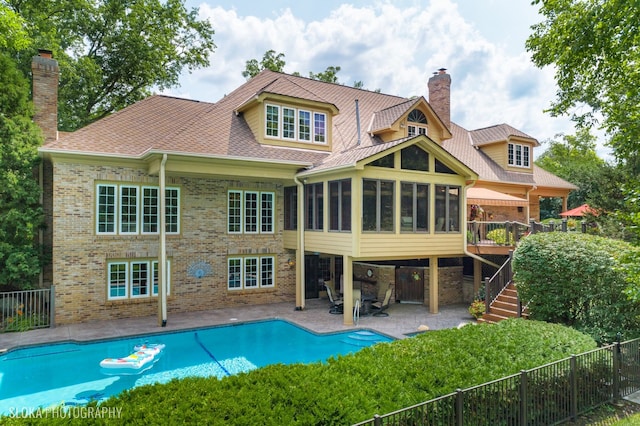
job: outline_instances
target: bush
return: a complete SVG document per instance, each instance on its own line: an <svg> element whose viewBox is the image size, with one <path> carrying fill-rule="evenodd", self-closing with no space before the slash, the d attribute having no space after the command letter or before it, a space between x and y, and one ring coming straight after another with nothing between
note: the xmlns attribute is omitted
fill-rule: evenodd
<svg viewBox="0 0 640 426"><path fill-rule="evenodd" d="M534 234L523 240L514 252L513 262L514 280L520 297L529 310L530 318L568 325L588 334L601 344L614 341L618 332L628 339L640 336L640 303L627 296L628 288L627 273L629 269L619 260L628 258L628 253L635 249L623 241L588 235L553 232Z"/></svg>
<svg viewBox="0 0 640 426"><path fill-rule="evenodd" d="M468 309L469 313L476 319L478 319L483 316L486 310L486 305L484 301L482 300L474 300L471 304Z"/></svg>
<svg viewBox="0 0 640 426"><path fill-rule="evenodd" d="M375 345L353 354L330 359L325 363L285 365L273 365L219 380L215 378L189 378L162 384L142 386L125 392L102 403L101 407L122 408L122 418L109 421L105 419L48 419L48 424L64 423L167 424L245 425L250 424L273 425L308 424L337 425L352 424L372 417L377 413L386 413L464 388L490 381L595 348L597 344L588 336L564 326L512 318L495 325L482 324L453 329L426 332L411 338Z"/></svg>
<svg viewBox="0 0 640 426"><path fill-rule="evenodd" d="M486 238L493 241L499 245L503 245L507 244L507 241L505 228L496 228L486 234ZM514 245L514 240L513 233L509 231L509 245Z"/></svg>

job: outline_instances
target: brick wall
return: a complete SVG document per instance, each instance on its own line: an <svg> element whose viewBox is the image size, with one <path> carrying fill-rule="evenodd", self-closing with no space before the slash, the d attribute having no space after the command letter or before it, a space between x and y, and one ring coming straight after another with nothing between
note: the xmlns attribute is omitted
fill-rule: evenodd
<svg viewBox="0 0 640 426"><path fill-rule="evenodd" d="M170 293L168 300L168 313L195 311L216 308L270 303L295 300L295 271L288 268L287 259L293 255L282 247L282 212L283 189L279 184L196 178L168 178L166 185L180 187L181 215L181 234L167 236L167 255L171 262ZM157 185L157 177L148 176L144 169L65 163L58 162L54 166L54 195L53 226L55 233L53 241L53 281L56 287L56 323L62 324L96 320L154 315L157 311L157 297L111 301L107 300L107 262L111 260L144 259L158 259L159 235L113 236L98 236L95 232L95 183L129 183ZM227 218L226 207L227 189L266 190L276 192L276 233L268 235L226 235ZM227 291L227 255L269 254L275 257L276 280L274 288L237 291ZM188 267L195 262L204 262L211 266L212 274L200 278L188 275Z"/></svg>

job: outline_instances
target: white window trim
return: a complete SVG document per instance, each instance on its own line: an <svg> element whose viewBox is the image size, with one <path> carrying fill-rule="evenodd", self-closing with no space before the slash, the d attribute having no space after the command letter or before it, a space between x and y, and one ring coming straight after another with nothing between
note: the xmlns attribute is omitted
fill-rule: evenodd
<svg viewBox="0 0 640 426"><path fill-rule="evenodd" d="M271 104L265 104L264 127L264 134L266 138L273 139L282 139L282 117L281 108L279 105ZM268 119L267 121L269 107L276 108L277 112L277 125L276 130L278 134L276 135L269 135L268 132L269 128L268 127Z"/></svg>
<svg viewBox="0 0 640 426"><path fill-rule="evenodd" d="M264 256L235 256L227 258L227 277L231 274L230 266L232 261L240 261L240 287L230 287L230 283L228 277L227 280L227 290L231 291L254 290L262 288L275 288L276 276L275 256L271 255L266 255ZM247 260L254 260L256 267L256 286L247 286ZM267 258L271 260L271 284L264 284L262 279L263 269L262 261Z"/></svg>
<svg viewBox="0 0 640 426"><path fill-rule="evenodd" d="M159 202L159 187L149 186L141 186L141 226L140 230L141 234L146 235L157 235L159 231L145 231L144 229L147 222L145 219L145 214L144 210L146 205L145 202L145 190L155 190L156 194L155 199ZM155 228L159 230L160 224L160 216L159 205L157 206L156 219L155 224Z"/></svg>
<svg viewBox="0 0 640 426"><path fill-rule="evenodd" d="M298 141L306 143L311 143L313 138L313 123L312 121L313 115L312 111L300 109L299 111L298 109L297 123L298 127L297 132L298 130L297 137ZM308 139L304 139L300 137L300 113L304 113L308 114L308 118L309 122L308 124L309 130L308 135Z"/></svg>
<svg viewBox="0 0 640 426"><path fill-rule="evenodd" d="M240 190L227 190L227 233L235 235L244 234L251 235L264 234L266 235L275 233L276 195L274 191L256 191L250 190L246 191ZM229 194L233 193L240 195L240 231L230 231L230 213ZM246 229L247 223L246 219L247 201L246 194L255 194L257 198L256 225L256 231L249 231ZM270 221L268 224L271 230L265 231L262 230L263 224L263 214L262 201L265 194L271 195L271 210Z"/></svg>
<svg viewBox="0 0 640 426"><path fill-rule="evenodd" d="M140 208L140 187L135 185L125 184L127 185L119 185L118 192L120 207L118 211L119 235L135 235L139 234ZM122 227L124 223L123 216L122 208L124 204L122 199L124 195L123 189L134 189L136 194L135 199L135 212L134 231L123 231Z"/></svg>
<svg viewBox="0 0 640 426"><path fill-rule="evenodd" d="M320 145L326 145L328 137L328 131L327 126L328 126L326 114L314 111L312 115L312 126L313 132L312 143ZM315 116L317 115L324 117L323 124L324 122L324 141L316 141L316 136L320 134L317 131Z"/></svg>
<svg viewBox="0 0 640 426"><path fill-rule="evenodd" d="M242 234L244 227L244 219L243 221L244 216L243 212L244 208L244 196L243 191L237 190L228 190L227 194L227 234ZM230 230L230 201L229 197L231 193L235 194L239 194L240 198L239 200L240 206L239 229L238 231Z"/></svg>
<svg viewBox="0 0 640 426"><path fill-rule="evenodd" d="M242 196L243 200L241 216L242 216L241 220L244 224L243 230L245 234L259 234L261 229L261 193L258 191L244 191ZM247 197L248 194L255 195L255 231L249 230L247 228L249 225L247 218L248 203L251 201L251 197Z"/></svg>
<svg viewBox="0 0 640 426"><path fill-rule="evenodd" d="M124 300L129 298L129 267L127 262L117 261L119 262L109 262L107 266L107 300ZM125 265L125 292L124 296L111 296L112 281L111 280L111 265Z"/></svg>
<svg viewBox="0 0 640 426"><path fill-rule="evenodd" d="M95 229L96 235L118 235L119 220L118 222L119 212L119 192L118 185L112 184L96 184L96 194L95 217ZM113 232L102 232L99 230L100 226L99 218L100 202L100 187L110 187L114 188L114 195L113 193L114 201L113 226Z"/></svg>
<svg viewBox="0 0 640 426"><path fill-rule="evenodd" d="M509 143L507 147L507 159L508 165L512 167L525 168L531 168L531 150L529 145L523 144ZM518 147L520 148L520 159L521 165L517 164L517 156L516 152ZM512 146L512 158L509 154L510 149ZM525 165L525 157L528 158ZM527 152L527 155L525 156L525 151Z"/></svg>
<svg viewBox="0 0 640 426"><path fill-rule="evenodd" d="M258 229L259 233L264 234L273 234L275 225L275 193L269 191L259 192L259 196L258 200L259 204L258 213ZM263 195L269 195L271 199L271 212L270 219L266 224L263 220L263 210L262 206L263 202ZM269 230L263 230L265 225L268 225Z"/></svg>
<svg viewBox="0 0 640 426"><path fill-rule="evenodd" d="M131 259L133 260L121 261L123 260L108 262L107 267L107 300L125 300L149 298L158 296L158 292L154 290L155 275L154 268L158 263L158 261L151 261L148 259ZM111 297L111 265L125 265L125 279L126 283L124 296ZM148 293L143 295L133 295L133 264L147 264L147 283ZM167 282L167 295L171 295L171 260L167 260L166 272Z"/></svg>
<svg viewBox="0 0 640 426"><path fill-rule="evenodd" d="M129 274L130 278L130 282L127 284L130 288L130 294L132 299L149 298L152 291L152 281L151 277L153 272L149 269L151 265L149 261L133 261L128 264L128 267L131 269ZM146 265L146 269L147 275L146 281L147 293L143 294L135 295L133 289L134 291L134 264Z"/></svg>
<svg viewBox="0 0 640 426"><path fill-rule="evenodd" d="M298 138L297 131L298 125L297 120L298 118L297 109L283 106L281 109L282 114L281 127L281 134L283 140L290 140L294 141ZM285 119L284 121L285 115L285 111L293 111L293 137L285 137Z"/></svg>
<svg viewBox="0 0 640 426"><path fill-rule="evenodd" d="M142 185L126 183L121 184L111 183L97 183L95 189L95 211L93 212L95 224L95 232L97 236L114 235L132 236L133 235L157 235L159 232L145 232L144 227L143 200L144 188L148 188L157 189L159 194L159 187L150 185ZM100 187L111 187L115 188L115 200L114 207L115 211L114 218L114 232L100 232L99 227ZM122 223L122 214L120 206L122 193L121 188L136 188L136 232L122 232L120 227ZM167 231L166 233L170 235L177 235L180 233L181 213L181 192L179 187L167 187L164 191L176 191L177 197L176 231ZM158 214L164 214L166 218L166 211L161 213L158 205ZM160 201L158 197L158 204L159 204ZM160 216L157 217L159 222ZM158 230L160 225L158 224Z"/></svg>

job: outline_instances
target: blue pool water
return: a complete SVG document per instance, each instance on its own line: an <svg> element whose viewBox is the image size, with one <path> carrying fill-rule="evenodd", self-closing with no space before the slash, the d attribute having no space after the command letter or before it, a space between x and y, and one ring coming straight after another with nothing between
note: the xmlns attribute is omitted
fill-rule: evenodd
<svg viewBox="0 0 640 426"><path fill-rule="evenodd" d="M17 411L33 410L63 403L67 406L80 405L92 400L102 400L128 389L146 384L167 382L174 378L193 376L221 378L271 364L311 363L326 360L332 356L348 354L379 342L392 341L389 337L362 329L349 332L325 334L315 334L283 320L272 320L192 330L88 343L63 343L17 349L0 356L0 415ZM101 368L99 362L105 358L119 358L132 354L134 346L142 343L161 343L166 346L155 363L146 365L151 367L138 374L130 370L109 370Z"/></svg>

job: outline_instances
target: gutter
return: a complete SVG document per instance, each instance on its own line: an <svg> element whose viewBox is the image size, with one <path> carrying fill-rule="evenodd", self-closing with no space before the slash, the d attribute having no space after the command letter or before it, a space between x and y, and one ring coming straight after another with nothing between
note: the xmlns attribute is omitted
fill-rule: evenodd
<svg viewBox="0 0 640 426"><path fill-rule="evenodd" d="M158 266L158 276L159 280L158 287L158 318L159 326L165 327L167 322L167 281L166 266L167 262L166 247L166 219L165 215L166 205L166 195L165 168L168 157L164 152L161 163L159 174L159 193L160 226L159 233L160 239L159 243Z"/></svg>

